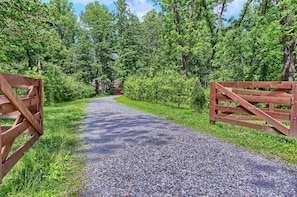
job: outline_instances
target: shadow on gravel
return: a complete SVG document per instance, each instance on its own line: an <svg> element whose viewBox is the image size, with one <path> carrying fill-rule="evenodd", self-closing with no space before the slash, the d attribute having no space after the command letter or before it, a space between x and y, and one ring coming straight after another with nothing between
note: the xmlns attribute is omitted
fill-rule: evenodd
<svg viewBox="0 0 297 197"><path fill-rule="evenodd" d="M160 146L168 144L175 137L159 129L167 126L166 122L158 119L151 116L141 115L124 115L123 113L107 112L95 112L87 116L83 122L81 122L81 127L80 132L89 134L84 135L83 139L89 146L85 148L84 152L96 152L96 154L113 154L117 150L123 148L127 148L135 146ZM178 127L173 127L173 129L171 125L170 129L178 130ZM101 102L98 99L97 102Z"/></svg>
<svg viewBox="0 0 297 197"><path fill-rule="evenodd" d="M102 196L110 196L110 192L114 192L114 196L124 196L123 191L139 196L146 196L143 194L150 194L150 196L165 196L171 192L172 196L223 196L296 196L297 190L297 176L295 171L251 154L215 138L205 135L201 135L195 132L189 132L181 126L173 124L161 119L115 104L112 100L103 98L92 101L85 118L81 121L79 130L82 134L83 141L85 144L83 152L86 153L86 162L88 166L90 183L89 190L82 196L93 196L98 192L102 192ZM141 155L143 160L135 166L129 159L118 157L124 152L130 154L128 158L137 158L138 154L147 154L153 152L162 154ZM135 176L126 178L128 174ZM148 151L138 151L144 149Z"/></svg>

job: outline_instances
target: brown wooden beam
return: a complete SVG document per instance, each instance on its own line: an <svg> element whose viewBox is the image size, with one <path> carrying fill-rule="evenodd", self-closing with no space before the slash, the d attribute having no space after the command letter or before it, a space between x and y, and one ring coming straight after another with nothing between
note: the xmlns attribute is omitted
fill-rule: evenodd
<svg viewBox="0 0 297 197"><path fill-rule="evenodd" d="M2 136L1 131L2 133L1 128L1 122L0 125L0 161L2 161L2 145L1 140L2 142ZM1 171L3 171L1 162L0 165L0 185L2 182L3 176L3 172Z"/></svg>
<svg viewBox="0 0 297 197"><path fill-rule="evenodd" d="M214 123L215 121L215 116L217 112L215 109L215 107L217 104L217 97L216 99L217 91L215 86L215 82L211 82L210 87L210 116L209 118L211 123Z"/></svg>
<svg viewBox="0 0 297 197"><path fill-rule="evenodd" d="M0 72L0 76L1 74L5 80L9 83L11 87L15 87L26 88L30 86L38 86L39 84L39 79L37 79L21 76Z"/></svg>
<svg viewBox="0 0 297 197"><path fill-rule="evenodd" d="M289 136L292 137L297 138L297 84L293 84L292 87L292 101L291 112L290 127Z"/></svg>
<svg viewBox="0 0 297 197"><path fill-rule="evenodd" d="M224 122L236 125L247 127L259 130L263 130L269 132L277 134L284 134L280 132L276 129L275 128L263 125L256 124L254 123L246 122L238 120L228 117L224 117L216 116L215 120L216 119L218 121Z"/></svg>
<svg viewBox="0 0 297 197"><path fill-rule="evenodd" d="M292 85L293 84L297 82L286 82L282 81L266 82L255 82L249 81L251 82L216 82L223 86L228 87L237 87L254 88L270 88L287 89L291 89Z"/></svg>
<svg viewBox="0 0 297 197"><path fill-rule="evenodd" d="M1 90L2 92L21 113L39 133L41 135L43 134L43 130L40 124L35 120L33 116L25 105L19 98L12 89L11 87L2 75L0 73L0 82Z"/></svg>
<svg viewBox="0 0 297 197"><path fill-rule="evenodd" d="M249 115L253 115L253 113L252 113L243 107L241 106L233 107L217 105L215 107L216 110L224 112L229 112L242 114ZM286 121L290 121L290 111L287 110L287 113L281 112L276 110L270 111L266 108L258 108L268 114L274 118L280 120Z"/></svg>
<svg viewBox="0 0 297 197"><path fill-rule="evenodd" d="M17 162L24 154L27 150L28 151L37 140L39 138L39 134L35 134L11 155L2 165L2 179Z"/></svg>
<svg viewBox="0 0 297 197"><path fill-rule="evenodd" d="M218 91L222 92L228 97L233 100L233 101L238 103L245 108L255 115L262 119L270 124L280 132L286 135L290 134L289 133L289 129L287 128L275 119L266 113L257 108L243 98L231 92L226 88L220 84L216 82L215 86Z"/></svg>
<svg viewBox="0 0 297 197"><path fill-rule="evenodd" d="M260 103L267 104L271 103L275 104L284 105L290 106L291 104L291 97L283 97L265 96L253 96L237 95L239 96L245 100L252 103ZM234 100L230 99L230 97L226 95L217 93L216 96L216 97L219 101L234 102L235 102ZM234 95L236 95L235 93Z"/></svg>
<svg viewBox="0 0 297 197"><path fill-rule="evenodd" d="M2 133L2 146L4 146L12 142L13 142L14 139L30 127L30 123L27 121L25 121L18 124L6 131ZM36 120L40 120L40 112L38 112L38 113L34 115L34 117Z"/></svg>
<svg viewBox="0 0 297 197"><path fill-rule="evenodd" d="M290 97L293 95L291 94L286 93L288 92L292 89L277 89L272 91L268 91L254 90L246 89L232 88L232 92L239 94L245 94L259 96L269 96L286 97Z"/></svg>
<svg viewBox="0 0 297 197"><path fill-rule="evenodd" d="M7 102L0 104L0 109L3 115L8 113L12 113L13 112L18 111L17 107L8 101L9 102ZM40 101L40 96L36 96L32 97L20 98L20 99L24 104L26 107L30 107L31 106L39 103Z"/></svg>

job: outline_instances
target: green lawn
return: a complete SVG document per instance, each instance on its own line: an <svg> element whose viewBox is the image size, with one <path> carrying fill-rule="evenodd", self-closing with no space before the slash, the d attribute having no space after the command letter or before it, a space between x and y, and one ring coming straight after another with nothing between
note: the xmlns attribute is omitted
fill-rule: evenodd
<svg viewBox="0 0 297 197"><path fill-rule="evenodd" d="M79 134L76 130L80 119L84 114L84 110L87 104L90 99L83 99L75 101L62 103L44 107L44 134L23 157L11 171L4 177L3 182L0 187L0 197L24 196L33 197L62 196L60 197L71 196L77 196L77 193L82 186L80 173L82 172L83 166L82 160L78 151L75 151L80 147L79 138Z"/></svg>
<svg viewBox="0 0 297 197"><path fill-rule="evenodd" d="M163 104L157 104L145 102L131 100L123 96L116 98L117 101L126 105L130 107L145 111L156 115L160 117L163 117L176 123L181 124L189 128L195 129L211 135L224 140L230 143L244 148L266 156L268 158L279 158L289 163L293 164L297 164L297 139L293 139L285 136L273 134L262 131L255 130L243 127L236 126L229 124L217 122L213 126L209 122L209 118L208 111L199 114L189 109L180 109L162 105Z"/></svg>

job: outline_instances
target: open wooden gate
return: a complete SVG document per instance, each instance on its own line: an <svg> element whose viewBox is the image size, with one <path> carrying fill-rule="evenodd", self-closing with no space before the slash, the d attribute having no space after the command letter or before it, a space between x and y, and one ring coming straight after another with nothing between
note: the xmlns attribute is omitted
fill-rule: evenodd
<svg viewBox="0 0 297 197"><path fill-rule="evenodd" d="M270 132L282 134L296 138L297 136L297 82L211 82L210 105L210 119L211 123L215 123L216 121L220 121L256 129L264 130Z"/></svg>
<svg viewBox="0 0 297 197"><path fill-rule="evenodd" d="M40 79L36 79L3 73L0 73L0 120L4 126L0 125L0 161L2 162L0 168L0 184L3 178L24 154L43 133L43 129L42 94L42 82ZM14 143L17 137L25 142L19 147L13 147ZM27 136L19 137L22 135L26 135Z"/></svg>

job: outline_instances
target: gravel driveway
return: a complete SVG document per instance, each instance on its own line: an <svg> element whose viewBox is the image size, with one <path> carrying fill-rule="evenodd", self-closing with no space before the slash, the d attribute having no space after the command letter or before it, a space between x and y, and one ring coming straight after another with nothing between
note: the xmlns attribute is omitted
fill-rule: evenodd
<svg viewBox="0 0 297 197"><path fill-rule="evenodd" d="M194 196L261 196L266 197L274 196L279 197L283 196L290 197L297 196L297 170L276 161L271 161L205 134L188 129L168 121L143 112L126 107L114 101L112 96L91 101L86 109L87 115L81 122L81 128L83 144L83 153L85 157L85 172L86 180L84 184L84 189L79 196L98 197L116 196L123 197L149 197L181 196L187 197Z"/></svg>

